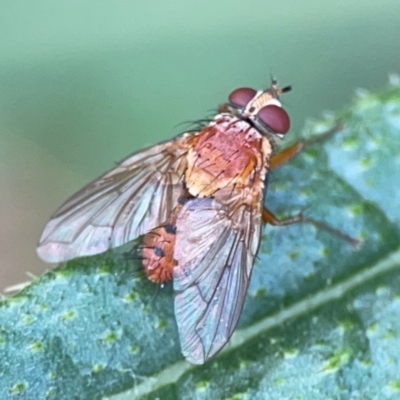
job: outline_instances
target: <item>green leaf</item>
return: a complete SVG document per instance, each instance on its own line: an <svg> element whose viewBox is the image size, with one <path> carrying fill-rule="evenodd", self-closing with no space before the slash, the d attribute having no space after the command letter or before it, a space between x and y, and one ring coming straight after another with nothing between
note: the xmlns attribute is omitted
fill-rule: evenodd
<svg viewBox="0 0 400 400"><path fill-rule="evenodd" d="M278 227L266 226L239 327L224 352L202 366L193 366L182 359L173 312L173 295L171 285L158 287L145 279L138 261L127 260L119 249L102 255L75 260L41 277L16 296L2 300L0 307L0 398L51 399L97 399L105 397L115 399L193 399L338 399L400 398L400 191L400 88L395 85L378 95L360 92L354 104L344 112L326 116L323 121L309 123L302 136L313 137L334 126L337 120L344 122L344 129L324 142L309 147L288 164L270 174L265 202L279 217L301 212L363 241L356 250L346 241L307 224Z"/></svg>

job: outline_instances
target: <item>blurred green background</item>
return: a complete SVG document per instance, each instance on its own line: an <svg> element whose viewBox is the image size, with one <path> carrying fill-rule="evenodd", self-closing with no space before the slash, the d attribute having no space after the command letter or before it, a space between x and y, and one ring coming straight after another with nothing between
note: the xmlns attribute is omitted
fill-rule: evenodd
<svg viewBox="0 0 400 400"><path fill-rule="evenodd" d="M400 73L400 2L396 0L361 0L328 2L317 0L289 0L278 2L268 0L238 1L217 0L133 1L46 1L0 2L0 250L2 257L0 269L0 289L27 279L25 272L42 273L47 266L36 257L35 247L42 228L53 211L73 192L131 152L182 132L186 126L179 123L201 118L226 99L231 90L240 86L266 87L269 83L271 73L284 85L293 84L295 90L282 100L292 119L292 135L298 135L307 118L317 118L325 110L335 110L348 104L357 88L378 89L385 85L389 73Z"/></svg>

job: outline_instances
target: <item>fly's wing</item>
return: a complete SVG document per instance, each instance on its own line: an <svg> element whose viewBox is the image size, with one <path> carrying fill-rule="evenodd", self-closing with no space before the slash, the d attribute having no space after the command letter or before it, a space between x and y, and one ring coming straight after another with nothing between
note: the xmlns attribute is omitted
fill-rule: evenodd
<svg viewBox="0 0 400 400"><path fill-rule="evenodd" d="M124 160L114 168L79 191L64 203L55 213L47 224L41 236L37 250L40 257L46 262L61 262L80 256L97 254L130 241L166 220L181 195L183 175L186 165L185 155L189 149L190 141L195 134L186 134L175 139L143 150L132 155Z"/></svg>
<svg viewBox="0 0 400 400"><path fill-rule="evenodd" d="M237 324L243 305L255 256L259 247L261 231L261 200L251 208L241 205L227 208L210 198L192 199L185 204L177 220L177 235L174 256L178 265L174 270L175 312L183 355L192 363L201 364L221 350L232 334Z"/></svg>

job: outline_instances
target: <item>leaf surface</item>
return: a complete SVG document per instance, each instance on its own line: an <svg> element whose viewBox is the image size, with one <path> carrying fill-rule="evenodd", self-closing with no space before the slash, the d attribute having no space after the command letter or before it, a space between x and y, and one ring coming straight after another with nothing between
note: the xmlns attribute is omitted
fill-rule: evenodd
<svg viewBox="0 0 400 400"><path fill-rule="evenodd" d="M203 366L192 366L182 359L173 310L172 286L157 287L143 277L138 261L126 260L120 249L97 256L78 259L40 277L18 295L2 300L0 307L0 398L111 399L278 399L370 399L394 399L400 397L400 232L400 88L394 85L384 92L376 94L360 93L353 105L343 112L327 115L321 122L309 122L301 137L313 137L332 127L338 119L344 123L344 130L322 143L309 147L293 160L269 176L266 204L281 217L301 212L363 241L356 250L345 241L307 224L264 228L263 239L239 326L226 350Z"/></svg>

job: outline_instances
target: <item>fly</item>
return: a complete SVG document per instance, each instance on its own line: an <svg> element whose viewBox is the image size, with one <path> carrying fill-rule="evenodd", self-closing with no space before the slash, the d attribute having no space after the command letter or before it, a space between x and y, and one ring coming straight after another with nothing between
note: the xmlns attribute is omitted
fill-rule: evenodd
<svg viewBox="0 0 400 400"><path fill-rule="evenodd" d="M221 350L229 340L238 322L245 298L254 261L260 245L262 222L277 225L286 225L298 222L309 222L355 244L355 240L340 232L300 214L283 220L276 218L272 212L263 206L264 183L268 172L283 164L312 142L298 142L278 153L274 152L274 146L290 129L290 118L278 99L280 95L291 90L291 87L279 88L275 80L269 89L259 91L249 88L238 88L231 93L226 104L219 107L217 115L197 132L189 132L135 153L124 160L114 168L76 193L55 212L44 229L37 250L42 260L52 263L66 261L77 257L97 254L126 243L142 235L141 257L146 276L153 282L162 283L172 280L175 293L175 313L183 356L193 364L202 364ZM316 139L321 140L334 131Z"/></svg>

